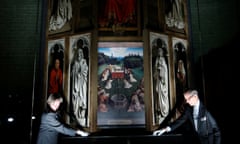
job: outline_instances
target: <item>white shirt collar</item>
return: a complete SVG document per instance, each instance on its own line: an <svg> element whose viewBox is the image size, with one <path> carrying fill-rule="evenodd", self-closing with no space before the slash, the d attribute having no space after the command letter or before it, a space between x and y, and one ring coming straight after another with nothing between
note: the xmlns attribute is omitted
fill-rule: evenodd
<svg viewBox="0 0 240 144"><path fill-rule="evenodd" d="M193 108L193 112L197 114L198 114L199 110L200 101L198 100L196 104Z"/></svg>

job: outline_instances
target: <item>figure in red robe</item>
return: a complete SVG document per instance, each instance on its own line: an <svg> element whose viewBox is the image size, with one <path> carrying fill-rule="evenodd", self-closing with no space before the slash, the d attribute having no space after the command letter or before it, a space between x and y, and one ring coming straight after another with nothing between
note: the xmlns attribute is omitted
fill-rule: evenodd
<svg viewBox="0 0 240 144"><path fill-rule="evenodd" d="M49 91L47 92L52 93L60 93L62 92L63 76L62 70L60 68L60 61L59 59L55 59L54 67L51 69L49 79Z"/></svg>
<svg viewBox="0 0 240 144"><path fill-rule="evenodd" d="M136 24L136 0L105 0L104 4L100 6L100 11L99 22L101 27L108 26L117 25L121 26L125 24Z"/></svg>

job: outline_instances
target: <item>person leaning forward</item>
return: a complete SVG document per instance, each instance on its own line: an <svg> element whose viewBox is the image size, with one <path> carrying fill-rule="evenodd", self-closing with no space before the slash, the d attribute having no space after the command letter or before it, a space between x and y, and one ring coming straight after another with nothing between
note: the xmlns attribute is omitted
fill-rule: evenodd
<svg viewBox="0 0 240 144"><path fill-rule="evenodd" d="M71 136L79 135L82 136L88 136L89 134L90 133L80 130L76 129L76 130L64 124L59 120L59 116L57 112L60 106L60 105L63 101L63 99L61 95L57 93L53 93L55 94L50 94L47 100L47 106L46 111L42 114L41 119L41 121L38 135L37 140L37 144L57 144L58 142L58 138L59 134L61 134Z"/></svg>
<svg viewBox="0 0 240 144"><path fill-rule="evenodd" d="M216 121L200 100L199 98L198 91L193 89L189 89L184 92L184 96L186 104L188 104L185 109L183 113L179 118L172 122L167 126L163 128L153 131L153 135L158 136L159 136L166 132L171 132L175 130L182 125L188 120L192 125L196 135L197 135L197 140L199 144L220 144L221 142L221 132L218 126Z"/></svg>

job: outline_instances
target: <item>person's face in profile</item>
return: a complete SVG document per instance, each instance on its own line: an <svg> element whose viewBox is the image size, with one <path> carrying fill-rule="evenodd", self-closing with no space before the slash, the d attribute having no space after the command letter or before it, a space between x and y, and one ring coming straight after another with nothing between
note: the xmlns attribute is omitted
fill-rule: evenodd
<svg viewBox="0 0 240 144"><path fill-rule="evenodd" d="M62 101L59 99L57 99L49 103L50 108L54 111L57 111L60 106L60 105Z"/></svg>
<svg viewBox="0 0 240 144"><path fill-rule="evenodd" d="M61 60L57 59L55 61L55 69L59 69L60 65L60 61Z"/></svg>
<svg viewBox="0 0 240 144"><path fill-rule="evenodd" d="M190 105L191 106L193 106L197 104L198 99L197 95L193 95L190 93L185 93L184 96L186 103Z"/></svg>

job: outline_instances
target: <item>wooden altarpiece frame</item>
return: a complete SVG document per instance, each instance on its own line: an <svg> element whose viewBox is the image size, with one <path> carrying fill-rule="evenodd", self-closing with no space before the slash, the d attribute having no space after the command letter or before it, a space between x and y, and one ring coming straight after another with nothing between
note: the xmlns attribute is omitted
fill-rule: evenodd
<svg viewBox="0 0 240 144"><path fill-rule="evenodd" d="M145 68L150 71L146 71L145 79L147 79L145 82L145 91L146 91L145 95L148 95L148 99L145 99L146 105L146 126L147 130L152 131L158 128L162 123L168 119L174 106L176 101L175 90L174 68L173 57L173 49L171 43L171 36L165 33L156 31L148 30L144 30L144 39L145 45L144 43L145 52L143 52L147 54ZM160 79L156 79L160 75L165 76L165 82L160 83ZM159 104L160 96L165 100L164 103L160 102ZM165 95L166 96L157 94L162 90ZM164 52L160 58L158 54L163 50ZM160 117L159 114L166 114L162 117Z"/></svg>
<svg viewBox="0 0 240 144"><path fill-rule="evenodd" d="M76 34L57 37L50 39L46 40L45 56L44 76L43 96L45 101L50 93L56 92L62 94L64 99L64 103L62 109L65 120L69 124L74 127L82 127L86 129L91 129L90 123L92 123L92 115L90 114L92 111L91 107L92 99L92 93L91 89L92 81L91 76L92 78L92 64L91 66L92 61L90 58L94 52L92 49L92 30L87 32L81 33ZM84 105L85 110L84 115L84 119L80 118L81 117L76 117L77 112L73 110L74 105L73 94L74 89L73 78L72 80L73 75L73 71L75 66L73 64L77 57L78 48L82 50L83 55L85 66L85 71L80 74L80 71L78 71L80 76L85 75L84 81L87 83L83 86L85 90L85 100L84 104L79 104L79 108ZM55 68L54 67L54 63L57 58L60 62L60 68L62 72L61 83L62 84L58 87L58 91L51 90L50 81L51 69ZM80 67L83 69L84 66Z"/></svg>
<svg viewBox="0 0 240 144"><path fill-rule="evenodd" d="M164 26L164 30L169 34L181 36L181 37L189 35L188 34L188 21L189 17L188 12L188 5L189 0L171 0L173 1L166 0L162 0L163 2L164 11L163 14Z"/></svg>
<svg viewBox="0 0 240 144"><path fill-rule="evenodd" d="M75 32L76 20L69 18L61 29L54 30L55 26L50 24L51 14L50 10L52 0L48 2L47 24L46 27L46 34L47 40L45 54L46 54L44 72L44 93L46 98L48 94L48 84L50 65L52 65L53 59L51 54L54 50L53 46L55 45L60 46L59 51L61 52L57 55L61 57L61 64L60 66L63 72L63 80L62 91L67 103L66 112L72 112L71 107L71 88L72 90L71 81L71 64L73 56L73 50L75 47L78 40L83 40L89 52L84 53L88 65L87 104L86 120L82 126L92 132L96 131L100 128L106 127L110 128L115 127L146 127L146 129L151 131L157 128L162 122L164 120L157 117L161 110L157 109L155 95L156 97L156 85L154 77L155 73L154 72L156 56L157 44L158 38L163 43L162 45L167 52L164 57L167 61L168 95L169 112L171 110L176 102L176 96L178 92L175 89L177 88L176 63L176 55L174 47L179 42L183 44L188 52L187 40L183 39L188 36L187 7L187 0L175 0L179 2L183 2L184 20L185 23L184 28L178 27L184 30L178 30L172 27L168 27L166 19L160 23L160 26L165 26L162 32L145 29L142 34L140 23L142 22L140 15L140 0L137 4L137 25L134 25L134 28L126 29L129 32L134 31L135 33L129 37L123 36L121 34L112 36L107 34L98 35L98 38L96 32ZM102 43L129 45L122 49L126 49L132 44L130 43L137 43L142 45L142 60L143 75L142 73L144 90L144 121L141 116L141 122L134 122L128 119L112 119L112 121L106 123L100 122L98 118L99 102L99 95L101 91L99 89L104 85L99 86L101 71L99 67L100 60L99 57L101 52L99 45L104 44ZM167 6L167 0L158 0L158 4L164 3L163 10L158 14L159 21L168 15ZM70 124L74 126L78 125L80 122L71 116L66 116L66 121ZM112 28L98 27L99 31L106 32L113 29ZM187 58L186 57L186 65L187 72L189 68ZM72 17L76 19L76 15ZM75 3L77 0L73 0ZM178 35L181 38L177 38Z"/></svg>

